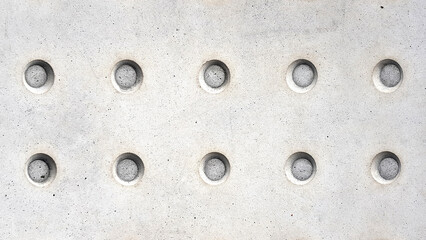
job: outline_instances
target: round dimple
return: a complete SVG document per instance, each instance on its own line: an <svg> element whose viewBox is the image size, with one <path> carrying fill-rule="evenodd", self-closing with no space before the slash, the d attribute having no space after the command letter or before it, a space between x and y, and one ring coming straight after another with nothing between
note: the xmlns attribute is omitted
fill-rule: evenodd
<svg viewBox="0 0 426 240"><path fill-rule="evenodd" d="M136 85L137 81L137 73L135 69L135 68L130 65L126 64L122 65L116 69L115 74L115 79L117 83L118 86L123 89L128 89Z"/></svg>
<svg viewBox="0 0 426 240"><path fill-rule="evenodd" d="M312 163L308 159L302 158L298 159L296 159L293 163L291 169L291 171L293 175L297 180L304 181L310 178L313 172L313 167Z"/></svg>
<svg viewBox="0 0 426 240"><path fill-rule="evenodd" d="M116 172L117 170L117 176L122 180L128 182L132 181L138 177L139 171L138 165L136 164L134 160L130 159L122 159L124 160L119 161L117 165Z"/></svg>
<svg viewBox="0 0 426 240"><path fill-rule="evenodd" d="M211 158L205 162L204 168L204 172L208 179L209 179L212 181L216 181L220 180L225 176L226 172L226 167L224 163L221 159L215 158Z"/></svg>
<svg viewBox="0 0 426 240"><path fill-rule="evenodd" d="M292 74L293 80L296 85L303 88L307 87L313 83L315 75L314 71L310 65L302 63L295 67Z"/></svg>
<svg viewBox="0 0 426 240"><path fill-rule="evenodd" d="M204 75L204 79L207 85L212 88L218 88L222 86L225 83L226 79L226 71L220 66L215 64L210 66L205 70Z"/></svg>
<svg viewBox="0 0 426 240"><path fill-rule="evenodd" d="M387 158L382 159L379 164L378 167L378 171L381 177L386 180L391 180L395 178L398 175L399 171L399 165L396 159L389 157L385 157Z"/></svg>
<svg viewBox="0 0 426 240"><path fill-rule="evenodd" d="M28 166L28 174L31 180L38 183L41 183L46 182L50 175L50 170L49 165L43 160L37 159L32 161L31 161L29 165Z"/></svg>
<svg viewBox="0 0 426 240"><path fill-rule="evenodd" d="M25 72L25 79L27 83L30 87L37 88L39 88L45 85L47 81L48 77L48 75L45 68L37 64L35 64L28 67Z"/></svg>
<svg viewBox="0 0 426 240"><path fill-rule="evenodd" d="M389 87L394 87L398 85L401 79L401 72L399 68L399 67L392 63L388 63L381 68L380 73L380 80L384 86Z"/></svg>

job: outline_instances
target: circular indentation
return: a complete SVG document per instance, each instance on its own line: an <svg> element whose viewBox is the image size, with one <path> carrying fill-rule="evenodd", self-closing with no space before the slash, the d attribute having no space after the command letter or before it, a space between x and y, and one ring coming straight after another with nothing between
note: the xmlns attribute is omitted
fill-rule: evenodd
<svg viewBox="0 0 426 240"><path fill-rule="evenodd" d="M294 81L296 85L302 88L309 87L307 86L311 85L314 79L314 72L312 68L308 65L303 63L304 64L297 65L293 71L292 76Z"/></svg>
<svg viewBox="0 0 426 240"><path fill-rule="evenodd" d="M316 67L309 61L304 59L300 59L293 62L288 68L286 78L287 83L290 88L294 91L300 93L304 93L312 89L315 85L318 77Z"/></svg>
<svg viewBox="0 0 426 240"><path fill-rule="evenodd" d="M26 81L29 86L34 88L38 88L42 86L46 83L47 79L47 73L45 69L41 66L36 64L34 65L29 66L25 72L25 77Z"/></svg>
<svg viewBox="0 0 426 240"><path fill-rule="evenodd" d="M42 186L46 185L52 181L56 175L56 165L54 161L51 157L47 155L42 153L38 153L30 157L30 158L27 162L26 168L27 172L27 176L30 181L35 185Z"/></svg>
<svg viewBox="0 0 426 240"><path fill-rule="evenodd" d="M401 68L399 64L393 60L389 59L386 59L379 62L376 66L373 71L373 81L376 87L379 91L387 93L395 91L400 85L403 79L403 73Z"/></svg>
<svg viewBox="0 0 426 240"><path fill-rule="evenodd" d="M200 174L202 178L205 182L210 184L215 185L222 183L226 180L229 175L230 171L230 165L228 159L222 154L215 152L208 154L202 158L202 163L200 169Z"/></svg>
<svg viewBox="0 0 426 240"><path fill-rule="evenodd" d="M387 87L393 87L397 85L400 82L401 78L401 73L399 68L394 64L387 64L381 69L380 74L380 79L383 84Z"/></svg>
<svg viewBox="0 0 426 240"><path fill-rule="evenodd" d="M380 153L375 156L372 163L371 170L373 176L376 181L382 184L388 184L392 182L396 179L399 174L401 166L399 158L394 154L390 152L386 151Z"/></svg>
<svg viewBox="0 0 426 240"><path fill-rule="evenodd" d="M137 164L131 159L124 159L120 161L119 161L117 165L117 175L120 179L124 181L129 182L133 180L137 177L139 170Z"/></svg>
<svg viewBox="0 0 426 240"><path fill-rule="evenodd" d="M54 73L52 67L46 62L42 60L35 60L26 65L26 69L24 73L24 84L31 92L39 94L47 92L53 84L54 80Z"/></svg>
<svg viewBox="0 0 426 240"><path fill-rule="evenodd" d="M132 185L136 183L143 176L144 170L144 165L141 159L136 155L132 153L124 153L119 156L116 160L114 165L113 174L117 181L118 181L124 185Z"/></svg>
<svg viewBox="0 0 426 240"><path fill-rule="evenodd" d="M117 63L113 71L112 82L114 86L119 92L126 93L130 93L136 91L140 86L142 82L143 75L142 71L140 67L136 62L129 60L124 60Z"/></svg>
<svg viewBox="0 0 426 240"><path fill-rule="evenodd" d="M217 158L211 158L213 159L209 159L205 162L204 171L204 172L209 179L213 181L217 181L221 179L222 179L226 172L226 168L225 165L222 160L221 160Z"/></svg>
<svg viewBox="0 0 426 240"><path fill-rule="evenodd" d="M291 170L293 175L297 180L304 181L308 179L312 174L313 172L313 167L311 162L307 159L303 158L298 158L300 159L297 159L293 162Z"/></svg>
<svg viewBox="0 0 426 240"><path fill-rule="evenodd" d="M226 73L224 69L221 66L217 65L211 65L205 70L204 74L204 78L206 83L209 87L216 88L222 86L225 81L226 77Z"/></svg>
<svg viewBox="0 0 426 240"><path fill-rule="evenodd" d="M50 170L47 163L43 160L35 160L31 162L30 163L28 167L28 173L31 179L36 182L40 183L46 181L50 174Z"/></svg>
<svg viewBox="0 0 426 240"><path fill-rule="evenodd" d="M305 184L312 180L315 174L316 170L316 165L315 161L312 156L304 152L298 152L291 155L288 159L285 165L285 172L287 177L292 183L300 185Z"/></svg>
<svg viewBox="0 0 426 240"><path fill-rule="evenodd" d="M202 66L199 77L199 81L202 88L207 91L211 93L218 93L224 90L227 84L229 84L230 74L228 67L222 62L218 60L212 60L207 62Z"/></svg>

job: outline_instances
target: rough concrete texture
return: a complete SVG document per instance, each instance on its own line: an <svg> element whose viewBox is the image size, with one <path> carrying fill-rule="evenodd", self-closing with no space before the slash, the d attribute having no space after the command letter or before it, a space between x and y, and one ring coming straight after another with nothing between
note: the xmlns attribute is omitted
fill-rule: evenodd
<svg viewBox="0 0 426 240"><path fill-rule="evenodd" d="M123 89L128 89L134 86L137 82L137 73L133 66L127 64L123 64L116 69L115 75L115 79L116 81L118 86Z"/></svg>
<svg viewBox="0 0 426 240"><path fill-rule="evenodd" d="M224 163L221 159L215 158L210 159L206 160L204 167L204 173L206 174L207 178L213 181L217 181L220 180L225 176L226 172L226 167Z"/></svg>
<svg viewBox="0 0 426 240"><path fill-rule="evenodd" d="M426 237L425 219L426 213L426 119L426 47L426 0L381 0L363 1L341 0L140 0L79 0L67 1L45 0L2 0L0 4L0 232L1 239L136 239L276 240L287 239L325 240L380 239L417 240ZM34 94L24 86L24 74L27 64L35 59L44 60L52 66L55 74L54 85L46 93ZM287 83L288 67L297 59L307 59L315 65L319 76L314 88L304 93L294 92ZM138 90L129 94L118 92L112 80L116 64L125 59L131 59L143 68L143 82ZM373 81L373 69L383 59L394 59L403 69L403 83L392 93L378 92ZM134 186L118 184L113 171L117 156L130 151L143 159L145 174ZM40 187L28 181L26 170L28 159L36 153L45 153L53 158L57 166L56 178L46 186ZM205 63L214 59L223 61L229 69L231 79L223 92L213 94L200 87L200 74ZM299 151L309 153L315 160L317 169L309 183L300 186L288 180L285 167L290 155ZM372 159L383 150L395 153L401 161L401 171L391 184L378 183L371 174ZM230 175L222 184L207 184L200 173L203 157L212 152L220 152L230 160Z"/></svg>
<svg viewBox="0 0 426 240"><path fill-rule="evenodd" d="M399 171L399 166L398 161L392 158L388 157L381 160L378 166L378 170L381 177L386 180L391 180L395 178L398 175Z"/></svg>
<svg viewBox="0 0 426 240"><path fill-rule="evenodd" d="M391 63L389 64L384 65L380 71L380 79L384 86L385 85L387 87L395 87L400 82L401 78L401 73L399 67L394 64Z"/></svg>
<svg viewBox="0 0 426 240"><path fill-rule="evenodd" d="M216 88L217 88L221 87L224 83L226 79L226 73L224 69L220 66L214 64L208 67L207 67L204 73L204 79L206 83L209 87Z"/></svg>
<svg viewBox="0 0 426 240"><path fill-rule="evenodd" d="M306 87L307 87L312 84L313 81L315 76L314 71L309 65L302 63L295 67L292 74L294 83L298 86L303 88Z"/></svg>
<svg viewBox="0 0 426 240"><path fill-rule="evenodd" d="M295 160L292 165L291 171L294 177L299 180L302 181L309 179L313 172L313 166L311 162L308 159L302 158Z"/></svg>
<svg viewBox="0 0 426 240"><path fill-rule="evenodd" d="M25 79L27 83L30 87L37 88L39 88L43 86L47 81L48 76L46 70L41 66L36 64L34 65L29 66L25 72Z"/></svg>
<svg viewBox="0 0 426 240"><path fill-rule="evenodd" d="M28 166L28 174L31 180L37 183L42 183L46 181L47 181L50 175L50 170L48 164L43 160L34 160L30 162Z"/></svg>
<svg viewBox="0 0 426 240"><path fill-rule="evenodd" d="M130 159L123 159L118 162L116 170L117 172L117 176L122 180L128 182L132 181L137 178L137 177L139 173L139 169L137 165L134 160Z"/></svg>

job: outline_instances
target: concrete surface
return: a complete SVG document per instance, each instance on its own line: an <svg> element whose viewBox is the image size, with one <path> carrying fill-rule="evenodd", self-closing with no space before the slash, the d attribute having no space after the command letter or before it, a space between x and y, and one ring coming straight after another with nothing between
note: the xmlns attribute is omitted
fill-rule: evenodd
<svg viewBox="0 0 426 240"><path fill-rule="evenodd" d="M386 158L385 158L380 161L378 169L380 176L386 180L391 180L395 178L399 172L399 166L398 162L395 159L388 157Z"/></svg>
<svg viewBox="0 0 426 240"><path fill-rule="evenodd" d="M48 164L43 160L36 159L36 160L31 161L28 166L28 174L31 179L32 180L38 183L41 183L46 181L47 180L48 180L50 174L50 170Z"/></svg>
<svg viewBox="0 0 426 240"><path fill-rule="evenodd" d="M226 170L225 164L220 159L216 158L212 158L205 161L204 172L209 179L213 181L217 181L221 179L225 176Z"/></svg>
<svg viewBox="0 0 426 240"><path fill-rule="evenodd" d="M223 85L225 81L226 77L226 73L224 69L221 66L213 64L206 69L204 73L204 80L208 86L213 88L217 88Z"/></svg>
<svg viewBox="0 0 426 240"><path fill-rule="evenodd" d="M25 72L25 79L29 86L34 88L38 88L42 86L46 83L47 79L47 73L45 69L41 66L36 64L34 65L29 66Z"/></svg>
<svg viewBox="0 0 426 240"><path fill-rule="evenodd" d="M309 87L307 86L311 85L314 79L314 72L312 68L309 65L305 64L302 63L302 64L297 65L293 71L292 76L294 81L296 85L302 88Z"/></svg>
<svg viewBox="0 0 426 240"><path fill-rule="evenodd" d="M425 237L426 193L426 107L426 47L426 2L422 0L361 1L335 0L244 1L240 0L134 1L99 1L87 0L65 1L5 0L0 3L0 133L1 171L0 237L4 239L311 239L421 239ZM44 184L36 184L28 178L28 160L36 153L47 153L56 163L56 177ZM29 88L24 78L28 65L39 58L53 67L54 80L49 88L39 91ZM212 152L223 153L232 168L220 184L213 184L203 179L203 157ZM200 80L204 64L212 60L222 61L229 70L229 81L217 91L205 90ZM312 177L305 181L293 182L288 174L287 161L296 152L310 153L316 164ZM144 173L127 185L116 176L117 156L131 152L143 159ZM143 80L126 92L116 86L115 71L123 60L131 60L140 66ZM316 80L306 88L295 88L286 81L292 77L291 64L302 58L310 62L316 67ZM397 177L389 181L380 180L375 155L388 151L399 157L400 167ZM379 78L383 60L392 60L399 64L402 79L395 87L386 87Z"/></svg>
<svg viewBox="0 0 426 240"><path fill-rule="evenodd" d="M120 88L124 89L128 89L132 87L136 84L137 80L136 70L131 66L127 64L125 64L121 66L115 71L115 78Z"/></svg>
<svg viewBox="0 0 426 240"><path fill-rule="evenodd" d="M137 177L139 170L137 164L131 159L122 159L124 160L120 160L117 165L117 174L120 179L124 181L129 182L133 180Z"/></svg>
<svg viewBox="0 0 426 240"><path fill-rule="evenodd" d="M312 175L313 171L313 166L311 162L307 159L303 158L298 158L300 159L297 159L293 162L291 171L293 175L297 180L304 181L308 179Z"/></svg>

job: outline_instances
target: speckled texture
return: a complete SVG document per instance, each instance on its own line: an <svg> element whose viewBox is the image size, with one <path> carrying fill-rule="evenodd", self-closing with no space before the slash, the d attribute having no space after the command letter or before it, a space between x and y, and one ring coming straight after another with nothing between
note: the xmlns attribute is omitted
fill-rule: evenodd
<svg viewBox="0 0 426 240"><path fill-rule="evenodd" d="M123 89L128 89L134 86L137 82L137 74L135 68L127 64L123 64L116 69L115 75L115 79L117 83L118 86Z"/></svg>
<svg viewBox="0 0 426 240"><path fill-rule="evenodd" d="M41 66L36 64L34 65L29 66L25 72L25 79L27 83L30 87L37 88L41 87L46 83L47 79L47 73L45 69Z"/></svg>
<svg viewBox="0 0 426 240"><path fill-rule="evenodd" d="M313 166L311 162L308 159L302 158L295 160L292 165L291 171L293 175L297 180L304 181L306 180L312 175L313 171Z"/></svg>
<svg viewBox="0 0 426 240"><path fill-rule="evenodd" d="M206 83L209 87L216 88L221 87L224 83L226 79L226 73L224 69L220 66L214 64L208 67L207 67L204 73L204 79Z"/></svg>
<svg viewBox="0 0 426 240"><path fill-rule="evenodd" d="M380 79L384 86L385 85L387 87L395 87L400 82L401 78L401 73L398 67L394 64L387 64L385 65L384 65L380 72Z"/></svg>
<svg viewBox="0 0 426 240"><path fill-rule="evenodd" d="M221 160L217 158L211 158L213 159L209 159L205 162L204 169L204 173L206 174L207 178L213 181L217 181L221 179L225 176L226 171L226 167L222 160Z"/></svg>
<svg viewBox="0 0 426 240"><path fill-rule="evenodd" d="M395 178L398 175L399 171L399 166L398 162L395 159L388 157L381 160L378 166L378 170L381 177L386 180L391 180Z"/></svg>
<svg viewBox="0 0 426 240"><path fill-rule="evenodd" d="M138 176L139 170L137 164L131 159L122 159L124 160L120 160L117 165L117 175L120 179L124 181L129 182L133 180Z"/></svg>
<svg viewBox="0 0 426 240"><path fill-rule="evenodd" d="M48 180L50 174L50 170L48 164L43 160L41 160L37 159L30 162L28 166L28 174L31 180L37 183L42 183Z"/></svg>
<svg viewBox="0 0 426 240"><path fill-rule="evenodd" d="M191 0L97 1L91 0L55 1L51 0L2 0L0 10L0 202L0 239L206 239L237 240L241 239L372 240L382 239L417 240L426 236L425 220L426 212L426 147L426 49L425 0L358 1L342 0ZM52 66L56 78L50 90L36 95L24 86L24 71L33 59L42 59ZM308 59L316 67L318 78L314 88L304 93L296 93L287 84L287 68L298 59ZM402 67L404 78L397 90L391 93L379 92L373 82L373 69L383 59L393 59ZM116 89L112 80L116 64L127 59L137 62L143 71L143 81L137 91L124 94ZM26 169L28 159L36 153L46 153L54 159L57 169L55 179L46 186L37 186L29 181ZM201 88L199 77L205 63L215 59L225 62L231 77L223 92L213 94ZM285 169L289 156L296 152L308 152L316 162L315 176L307 184L297 185L289 181ZM117 181L113 171L118 155L133 152L144 161L144 175L135 185L127 186ZM395 152L401 163L401 172L389 185L377 182L371 174L372 160L381 151ZM203 157L212 152L221 152L229 161L231 169L225 182L217 185L208 184L200 175Z"/></svg>
<svg viewBox="0 0 426 240"><path fill-rule="evenodd" d="M311 85L314 79L314 72L312 68L308 65L303 63L295 67L292 74L293 80L297 86L301 87L303 88L308 86Z"/></svg>

